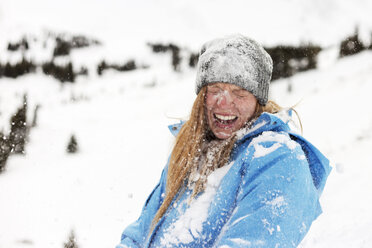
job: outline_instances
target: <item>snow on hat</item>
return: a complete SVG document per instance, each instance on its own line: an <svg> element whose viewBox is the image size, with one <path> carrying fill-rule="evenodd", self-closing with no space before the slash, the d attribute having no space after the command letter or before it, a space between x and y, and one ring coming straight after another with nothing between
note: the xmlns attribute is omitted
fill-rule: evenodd
<svg viewBox="0 0 372 248"><path fill-rule="evenodd" d="M261 105L266 105L268 98L269 84L271 79L273 64L270 55L264 50L262 46L255 41L242 35L238 34L210 41L203 45L199 55L199 60L197 68L196 87L197 95L202 87L210 83L220 82L234 84L252 93Z"/></svg>

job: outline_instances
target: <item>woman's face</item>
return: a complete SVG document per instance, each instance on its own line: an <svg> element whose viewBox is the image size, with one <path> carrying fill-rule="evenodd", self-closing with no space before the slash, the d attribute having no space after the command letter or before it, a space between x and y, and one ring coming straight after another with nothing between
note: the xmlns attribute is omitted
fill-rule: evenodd
<svg viewBox="0 0 372 248"><path fill-rule="evenodd" d="M209 127L216 137L220 139L226 139L232 136L234 132L242 128L248 120L252 118L256 109L257 101L254 95L238 86L232 84L222 83L215 83L206 86L207 90L206 98L205 102L207 119Z"/></svg>

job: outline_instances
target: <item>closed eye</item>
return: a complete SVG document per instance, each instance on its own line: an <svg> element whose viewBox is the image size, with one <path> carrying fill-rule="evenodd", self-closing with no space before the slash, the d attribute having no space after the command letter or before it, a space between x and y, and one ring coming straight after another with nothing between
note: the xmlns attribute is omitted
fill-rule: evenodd
<svg viewBox="0 0 372 248"><path fill-rule="evenodd" d="M222 92L223 90L221 88L215 86L207 88L207 92L213 94L217 94Z"/></svg>
<svg viewBox="0 0 372 248"><path fill-rule="evenodd" d="M249 96L249 92L248 92L245 90L237 90L233 91L233 94L237 97L242 98L247 97Z"/></svg>

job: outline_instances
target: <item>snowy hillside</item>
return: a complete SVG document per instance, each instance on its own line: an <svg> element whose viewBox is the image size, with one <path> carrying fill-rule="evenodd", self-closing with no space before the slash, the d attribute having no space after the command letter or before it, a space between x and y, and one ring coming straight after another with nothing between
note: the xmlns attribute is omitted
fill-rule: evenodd
<svg viewBox="0 0 372 248"><path fill-rule="evenodd" d="M340 247L372 247L372 212L371 176L372 114L369 101L372 88L372 49L341 59L337 58L339 42L359 27L360 36L366 43L371 42L372 22L372 2L367 0L346 1L326 0L309 1L273 0L255 1L235 0L227 2L222 0L184 1L161 0L155 1L84 0L80 1L14 0L0 0L0 63L20 61L23 56L40 63L50 59L52 51L46 33L51 32L84 35L100 41L101 45L71 51L70 55L59 58L56 63L72 61L76 67L86 66L90 72L88 76L79 76L75 83L60 83L54 78L45 76L39 68L33 73L13 79L4 77L0 78L0 132L9 133L11 117L22 104L24 96L27 92L28 110L28 124L32 123L35 107L39 105L36 126L30 129L24 155L11 155L8 160L6 170L0 174L0 248L20 248L25 247L52 248L63 247L73 229L79 248L113 247L119 242L122 229L137 218L147 196L158 181L172 146L173 138L166 126L188 116L194 96L195 70L182 63L180 72L175 72L171 66L169 54L153 54L146 43L152 42L175 43L185 51L196 52L203 42L218 36L238 32L253 37L265 45L313 43L325 48L319 55L319 67L272 83L271 97L283 106L296 105L304 128L304 136L318 147L331 160L333 168L321 200L324 212L314 223L301 246L305 248ZM95 73L96 65L104 59L116 64L133 59L140 65L149 65L149 68L120 73L109 69L101 77ZM23 52L10 52L6 49L9 42L18 42L24 36L31 37L33 48ZM66 149L72 134L76 137L79 151L70 155Z"/></svg>

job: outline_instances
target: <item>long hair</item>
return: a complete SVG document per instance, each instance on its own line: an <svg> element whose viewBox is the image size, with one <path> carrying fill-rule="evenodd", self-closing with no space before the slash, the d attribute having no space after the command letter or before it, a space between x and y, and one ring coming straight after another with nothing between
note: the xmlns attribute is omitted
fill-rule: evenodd
<svg viewBox="0 0 372 248"><path fill-rule="evenodd" d="M235 135L228 139L220 141L212 156L204 156L204 159L212 158L212 161L203 161L210 164L199 168L201 156L206 153L205 148L205 143L209 141L207 135L209 131L205 113L205 105L206 87L202 87L194 102L189 120L185 122L176 138L175 144L170 157L167 176L166 191L165 197L152 222L151 231L160 219L165 213L182 186L186 186L186 181L190 186L191 177L195 176L195 172L200 169L200 177L193 182L194 188L190 200L192 200L196 195L204 190L205 185L208 175L216 169L221 167L227 163L236 140ZM255 112L251 119L256 118L264 112L277 113L282 109L279 105L272 101L268 101L268 103L264 106L257 103Z"/></svg>

